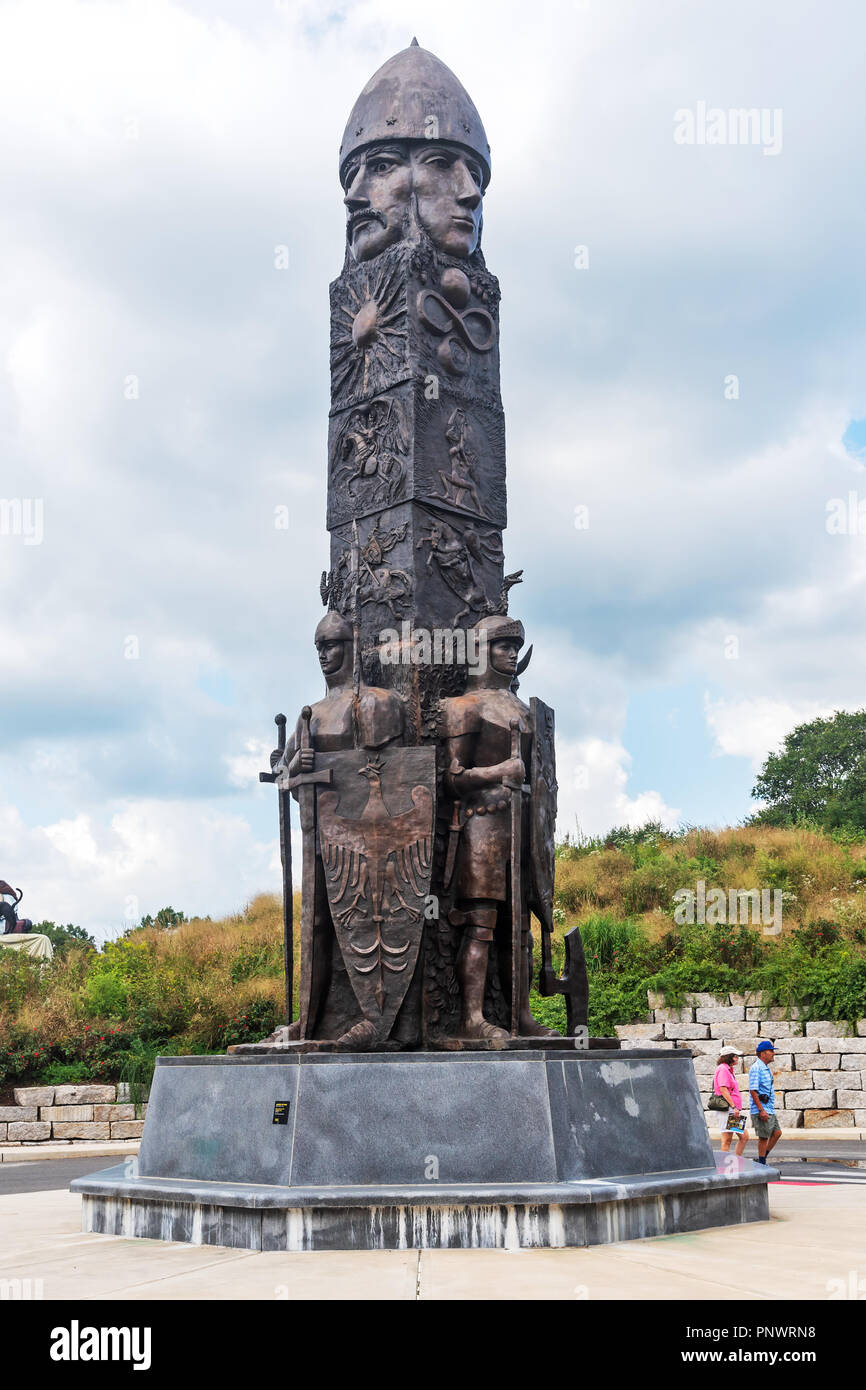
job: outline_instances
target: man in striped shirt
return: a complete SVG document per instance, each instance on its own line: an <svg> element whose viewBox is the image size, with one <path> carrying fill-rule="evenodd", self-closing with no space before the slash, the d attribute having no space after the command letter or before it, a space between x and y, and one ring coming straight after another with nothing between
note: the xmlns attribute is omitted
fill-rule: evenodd
<svg viewBox="0 0 866 1390"><path fill-rule="evenodd" d="M781 1129L775 1113L775 1098L772 1072L770 1067L775 1055L773 1042L764 1040L758 1043L756 1050L757 1058L750 1068L748 1082L751 1101L750 1108L751 1116L758 1143L758 1162L766 1165L767 1157L781 1136Z"/></svg>

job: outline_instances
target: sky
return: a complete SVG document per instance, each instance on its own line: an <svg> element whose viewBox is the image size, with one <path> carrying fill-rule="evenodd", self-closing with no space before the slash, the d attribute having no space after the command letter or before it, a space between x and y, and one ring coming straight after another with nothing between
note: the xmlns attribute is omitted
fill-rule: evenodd
<svg viewBox="0 0 866 1390"><path fill-rule="evenodd" d="M165 906L220 916L279 884L275 791L256 780L273 742L273 718L322 694L312 640L327 552L328 283L341 269L345 232L336 154L351 103L374 70L415 35L462 79L481 113L493 152L484 211L484 256L501 283L501 372L508 436L507 569L525 569L512 603L536 649L520 690L556 707L561 835L645 822L733 825L751 812L755 770L798 721L864 703L866 545L866 376L863 11L860 0L649 4L643 0L415 5L391 0L349 2L5 0L0 15L0 719L0 876L23 888L22 915L83 925L103 939ZM726 113L744 108L764 115L734 142Z"/></svg>

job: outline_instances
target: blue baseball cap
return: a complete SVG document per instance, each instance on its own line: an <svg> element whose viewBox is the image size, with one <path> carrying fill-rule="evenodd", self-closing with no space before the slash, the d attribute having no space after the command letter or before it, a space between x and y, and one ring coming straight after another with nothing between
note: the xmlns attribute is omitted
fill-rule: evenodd
<svg viewBox="0 0 866 1390"><path fill-rule="evenodd" d="M775 1050L775 1046L774 1042L767 1040L761 1040L756 1047L756 1053L759 1054L767 1050Z"/></svg>

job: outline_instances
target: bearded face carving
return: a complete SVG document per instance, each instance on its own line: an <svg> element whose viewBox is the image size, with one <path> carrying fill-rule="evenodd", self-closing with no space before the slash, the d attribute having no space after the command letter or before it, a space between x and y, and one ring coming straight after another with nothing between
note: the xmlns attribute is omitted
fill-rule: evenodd
<svg viewBox="0 0 866 1390"><path fill-rule="evenodd" d="M483 194L490 176L489 148L478 113L462 85L444 64L414 43L393 57L371 78L352 110L342 143L340 173L347 213L347 243L355 261L368 261L392 245L425 232L440 252L459 258L469 257L479 245Z"/></svg>

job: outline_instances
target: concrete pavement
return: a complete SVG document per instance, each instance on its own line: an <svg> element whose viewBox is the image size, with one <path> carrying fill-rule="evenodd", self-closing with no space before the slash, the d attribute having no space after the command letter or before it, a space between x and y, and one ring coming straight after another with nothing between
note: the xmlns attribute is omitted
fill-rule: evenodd
<svg viewBox="0 0 866 1390"><path fill-rule="evenodd" d="M45 1299L182 1300L186 1299L333 1300L553 1299L577 1301L607 1299L828 1299L866 1279L866 1187L772 1185L770 1222L579 1250L294 1253L262 1253L131 1240L80 1233L80 1199L64 1190L0 1194L0 1280L39 1279Z"/></svg>
<svg viewBox="0 0 866 1390"><path fill-rule="evenodd" d="M803 1160L826 1162L832 1160L847 1164L866 1164L866 1142L839 1138L840 1134L850 1133L846 1131L823 1131L820 1139L802 1139L803 1131L783 1131L783 1135L774 1148L771 1155L774 1161ZM744 1153L744 1157L755 1157L758 1152L754 1135ZM720 1152L720 1142L717 1137L711 1136L712 1146L715 1152Z"/></svg>
<svg viewBox="0 0 866 1390"><path fill-rule="evenodd" d="M107 1165L106 1160L74 1155L67 1158L0 1166L0 1196L10 1193L67 1189L74 1178L88 1175Z"/></svg>
<svg viewBox="0 0 866 1390"><path fill-rule="evenodd" d="M111 1157L138 1153L140 1140L134 1139L125 1141L71 1141L9 1145L0 1143L0 1163L39 1162L56 1158L68 1158L80 1156ZM807 1146L810 1153L816 1146L827 1145L844 1146L846 1154L850 1145L859 1145L863 1157L866 1157L866 1132L850 1128L811 1130L782 1128L782 1142L793 1143L800 1147ZM713 1145L717 1149L720 1144L720 1132L712 1129L709 1136ZM754 1148L754 1136L751 1132L751 1148Z"/></svg>
<svg viewBox="0 0 866 1390"><path fill-rule="evenodd" d="M59 1158L88 1157L92 1158L122 1156L138 1153L140 1141L135 1139L124 1141L72 1141L53 1143L27 1143L13 1146L9 1145L0 1145L0 1164L7 1163L38 1162ZM107 1163L95 1166L109 1166Z"/></svg>

